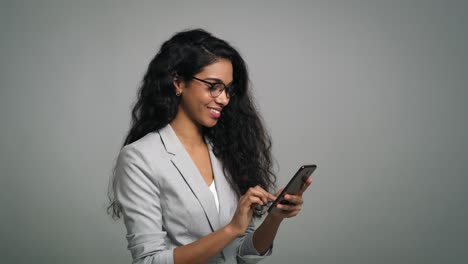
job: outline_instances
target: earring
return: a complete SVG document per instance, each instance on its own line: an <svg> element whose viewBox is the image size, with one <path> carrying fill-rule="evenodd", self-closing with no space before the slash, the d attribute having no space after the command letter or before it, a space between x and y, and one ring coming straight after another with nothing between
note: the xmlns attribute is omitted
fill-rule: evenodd
<svg viewBox="0 0 468 264"><path fill-rule="evenodd" d="M182 92L180 91L176 91L175 95L176 93L176 96L180 96Z"/></svg>

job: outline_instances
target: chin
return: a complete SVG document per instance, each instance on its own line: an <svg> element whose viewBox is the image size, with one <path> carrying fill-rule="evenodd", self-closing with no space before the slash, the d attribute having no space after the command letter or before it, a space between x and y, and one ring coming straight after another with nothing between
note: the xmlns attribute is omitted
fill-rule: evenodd
<svg viewBox="0 0 468 264"><path fill-rule="evenodd" d="M212 122L204 125L206 126L204 127L212 128L212 127L216 126L217 122Z"/></svg>
<svg viewBox="0 0 468 264"><path fill-rule="evenodd" d="M206 121L202 123L204 127L210 128L215 126L218 122L218 120L210 120Z"/></svg>

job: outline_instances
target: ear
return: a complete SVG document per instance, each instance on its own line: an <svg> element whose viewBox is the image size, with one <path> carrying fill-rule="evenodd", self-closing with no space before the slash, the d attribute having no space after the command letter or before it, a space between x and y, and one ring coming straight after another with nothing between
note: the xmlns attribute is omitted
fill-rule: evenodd
<svg viewBox="0 0 468 264"><path fill-rule="evenodd" d="M177 95L178 92L180 94L185 86L185 84L183 80L182 80L180 76L176 75L173 78L174 91Z"/></svg>

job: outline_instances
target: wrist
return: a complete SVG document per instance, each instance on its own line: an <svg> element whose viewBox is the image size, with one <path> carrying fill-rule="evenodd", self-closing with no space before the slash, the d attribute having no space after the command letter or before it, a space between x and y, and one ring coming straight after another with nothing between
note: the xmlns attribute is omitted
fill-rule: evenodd
<svg viewBox="0 0 468 264"><path fill-rule="evenodd" d="M270 213L272 214L268 214L265 220L266 221L272 224L280 225L281 223L284 219L285 218L280 215L281 214Z"/></svg>
<svg viewBox="0 0 468 264"><path fill-rule="evenodd" d="M223 231L227 236L231 237L236 238L242 235L242 233L238 231L237 230L232 224L229 224L224 227L223 226Z"/></svg>

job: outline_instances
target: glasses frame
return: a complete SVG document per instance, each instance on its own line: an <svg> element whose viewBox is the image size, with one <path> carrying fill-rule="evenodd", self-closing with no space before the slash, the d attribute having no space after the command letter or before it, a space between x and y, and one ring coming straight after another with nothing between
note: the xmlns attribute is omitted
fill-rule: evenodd
<svg viewBox="0 0 468 264"><path fill-rule="evenodd" d="M217 98L218 97L225 91L226 97L229 98L230 98L235 95L234 88L232 85L232 84L228 86L224 84L225 83L219 81L215 82L211 82L192 76L191 78L198 81L202 82L208 85L208 89L211 97L213 98ZM219 94L215 95L213 95L213 91L218 91L213 89L215 85L221 85L224 87L223 88L219 90Z"/></svg>

